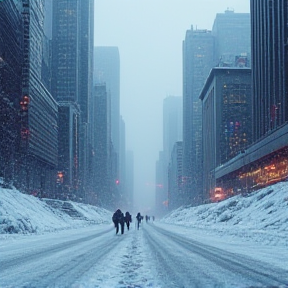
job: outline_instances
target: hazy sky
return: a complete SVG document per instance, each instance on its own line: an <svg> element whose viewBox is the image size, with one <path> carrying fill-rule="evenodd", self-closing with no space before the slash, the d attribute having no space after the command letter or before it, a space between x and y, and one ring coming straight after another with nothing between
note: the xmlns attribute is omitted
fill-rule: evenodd
<svg viewBox="0 0 288 288"><path fill-rule="evenodd" d="M237 13L249 12L250 0L107 0L95 0L95 36L94 40L95 46L118 46L120 55L120 110L126 125L126 148L134 151L135 181L136 205L144 212L147 206L154 206L155 176L155 166L159 153L162 149L162 111L163 99L169 95L182 96L182 42L185 38L186 31L193 25L194 28L211 30L216 14L224 12L228 7L233 9Z"/></svg>

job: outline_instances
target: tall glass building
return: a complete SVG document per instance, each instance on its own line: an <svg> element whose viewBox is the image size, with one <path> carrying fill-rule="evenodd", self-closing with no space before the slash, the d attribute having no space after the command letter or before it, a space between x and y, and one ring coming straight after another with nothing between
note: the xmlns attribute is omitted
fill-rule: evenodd
<svg viewBox="0 0 288 288"><path fill-rule="evenodd" d="M275 129L288 122L288 0L273 1L251 0L251 4L252 43L252 58L253 104L253 139L255 141Z"/></svg>
<svg viewBox="0 0 288 288"><path fill-rule="evenodd" d="M163 177L164 181L163 182L163 187L164 193L166 190L166 198L170 192L168 181L168 170L169 164L173 158L171 154L174 148L175 143L182 140L182 123L183 119L182 106L182 101L183 103L182 97L176 96L167 96L163 101L163 149L164 161L163 165L164 165L163 169L164 173Z"/></svg>
<svg viewBox="0 0 288 288"><path fill-rule="evenodd" d="M215 169L215 176L218 189L217 196L228 197L240 193L247 193L275 183L287 179L288 175L288 99L287 95L288 87L288 67L287 63L288 55L287 47L288 31L288 0L265 0L250 0L251 28L252 36L251 41L252 61L251 61L252 73L252 144L231 160Z"/></svg>
<svg viewBox="0 0 288 288"><path fill-rule="evenodd" d="M23 55L23 46L22 35L23 33L21 13L22 9L22 5L20 1L15 0L13 1L2 1L0 7L0 93L0 176L7 185L11 183L15 180L15 170L19 164L20 126L18 116L20 106L21 92L21 79Z"/></svg>
<svg viewBox="0 0 288 288"><path fill-rule="evenodd" d="M250 67L251 53L251 34L250 13L236 13L232 10L227 10L223 13L217 13L214 22L212 30L212 34L215 38L215 62L216 66L227 65L231 66L235 66L235 56L246 56L248 60L246 66Z"/></svg>
<svg viewBox="0 0 288 288"><path fill-rule="evenodd" d="M203 199L206 201L214 197L215 193L215 168L226 163L247 147L252 142L251 119L251 69L247 68L234 68L218 67L212 69L200 95L203 103L203 188L204 194Z"/></svg>
<svg viewBox="0 0 288 288"><path fill-rule="evenodd" d="M65 192L82 199L86 196L81 194L85 189L88 164L88 120L89 114L88 108L92 93L93 49L93 13L94 1L64 0L58 0L53 2L52 72L52 93L54 98L59 102L62 117L69 123L59 122L59 165L58 169L63 175L63 187L60 188L62 194L64 188ZM65 149L69 152L64 153Z"/></svg>
<svg viewBox="0 0 288 288"><path fill-rule="evenodd" d="M98 46L94 48L94 76L93 74L94 81L94 85L101 83L106 83L107 92L110 93L111 101L111 136L114 148L119 158L120 148L120 133L119 135L120 127L120 64L120 59L118 47L110 46Z"/></svg>
<svg viewBox="0 0 288 288"><path fill-rule="evenodd" d="M92 126L92 140L93 154L91 168L92 175L91 179L94 188L93 191L94 199L92 199L93 203L108 208L112 208L112 195L111 186L112 182L111 171L111 155L110 146L111 142L110 101L110 96L107 92L105 84L99 84L94 87L94 91L92 103L91 128Z"/></svg>
<svg viewBox="0 0 288 288"><path fill-rule="evenodd" d="M199 95L211 69L214 63L214 39L210 30L194 30L192 26L191 29L186 32L186 36L183 42L183 185L186 196L187 203L193 204L197 204L201 202L202 188L202 114L201 100L199 99Z"/></svg>
<svg viewBox="0 0 288 288"><path fill-rule="evenodd" d="M94 70L93 81L94 85L106 83L106 87L107 91L110 95L111 123L111 139L114 152L113 151L114 158L113 165L114 165L113 169L116 173L113 173L114 181L118 181L125 183L125 179L120 179L123 174L120 169L124 171L125 167L121 161L126 156L122 155L120 157L121 150L120 139L123 135L120 136L120 70L120 58L119 51L118 47L112 46L98 46L94 48ZM119 194L122 185L115 185L115 193Z"/></svg>
<svg viewBox="0 0 288 288"><path fill-rule="evenodd" d="M21 150L23 153L22 161L25 168L20 170L19 173L25 181L25 189L29 191L36 190L40 193L51 193L56 185L57 153L58 141L57 143L58 129L57 123L58 117L58 107L56 102L51 95L42 82L41 78L42 72L43 49L44 29L44 0L35 1L23 0L23 8L22 12L23 22L23 37L24 41L22 77L22 92L20 104L21 145Z"/></svg>

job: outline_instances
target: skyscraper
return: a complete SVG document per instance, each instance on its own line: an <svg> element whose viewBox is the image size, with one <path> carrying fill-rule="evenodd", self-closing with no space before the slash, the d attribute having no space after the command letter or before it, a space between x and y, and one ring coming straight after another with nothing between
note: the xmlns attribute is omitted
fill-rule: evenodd
<svg viewBox="0 0 288 288"><path fill-rule="evenodd" d="M106 88L108 93L110 93L111 101L111 138L115 153L116 169L116 177L115 182L119 177L119 172L120 138L120 63L119 52L118 47L101 46L99 47L95 47L94 52L94 76L93 74L94 82L93 80L94 85L98 83L106 83Z"/></svg>
<svg viewBox="0 0 288 288"><path fill-rule="evenodd" d="M83 198L82 191L85 181L84 176L86 175L88 164L87 154L88 144L88 106L92 91L93 38L93 0L85 1L83 3L78 0L61 0L53 2L53 30L52 51L52 89L53 95L58 102L61 109L60 113L69 123L59 122L59 170L64 173L64 185L71 191L75 192L79 197ZM68 150L67 154L64 150Z"/></svg>
<svg viewBox="0 0 288 288"><path fill-rule="evenodd" d="M23 44L22 35L23 33L21 11L22 11L22 4L18 1L3 1L0 6L0 92L0 162L0 175L3 179L5 184L9 184L15 179L14 170L19 160L20 128L18 116L21 96L21 75L23 55Z"/></svg>
<svg viewBox="0 0 288 288"><path fill-rule="evenodd" d="M126 177L125 186L127 198L127 203L128 207L133 207L134 199L134 155L133 151L129 150L127 150L126 153Z"/></svg>
<svg viewBox="0 0 288 288"><path fill-rule="evenodd" d="M159 216L163 216L167 212L168 206L168 194L166 189L166 191L162 188L164 188L163 182L164 184L164 156L163 151L160 151L159 154L158 160L157 160L155 169L156 171L156 175L155 180L156 178L155 193L155 207L157 212Z"/></svg>
<svg viewBox="0 0 288 288"><path fill-rule="evenodd" d="M164 160L163 165L164 165L163 169L164 173L163 178L164 179L163 184L163 189L166 193L166 197L168 198L168 171L169 163L171 159L171 155L175 143L182 140L182 123L183 119L182 106L182 97L176 96L167 96L163 101L163 152Z"/></svg>
<svg viewBox="0 0 288 288"><path fill-rule="evenodd" d="M44 0L34 1L22 0L23 8L22 12L23 22L23 47L24 47L22 75L22 98L20 102L21 147L21 152L25 151L22 158L25 168L18 172L22 175L22 179L26 179L26 189L31 191L31 189L51 192L55 190L55 180L57 165L57 146L58 148L57 137L58 130L57 122L58 118L57 111L58 107L56 102L46 88L41 79L42 71L43 51L44 29Z"/></svg>
<svg viewBox="0 0 288 288"><path fill-rule="evenodd" d="M91 173L91 179L93 186L92 196L94 195L94 200L89 194L90 199L90 203L111 208L112 195L111 186L112 182L111 171L111 152L110 150L111 140L110 105L110 97L106 90L106 84L99 84L94 86L94 91L91 103L92 108L91 119L91 130L92 141L91 141L93 149Z"/></svg>
<svg viewBox="0 0 288 288"><path fill-rule="evenodd" d="M181 205L185 205L185 199L183 199L184 194L183 193L184 191L182 190L183 186L182 177L183 172L182 169L182 164L183 160L182 157L183 151L182 146L183 142L181 141L177 141L174 145L173 150L172 150L170 159L168 171L168 206L169 210L172 210L177 208L181 206Z"/></svg>
<svg viewBox="0 0 288 288"><path fill-rule="evenodd" d="M213 67L214 61L214 39L210 30L194 30L192 26L191 29L186 32L186 36L183 42L183 173L184 189L186 196L187 202L194 204L201 202L199 195L203 192L201 191L202 173L201 175L202 167L202 111L201 102L199 98L199 95L211 68Z"/></svg>
<svg viewBox="0 0 288 288"><path fill-rule="evenodd" d="M121 196L123 205L127 205L127 203L129 199L128 191L126 189L126 127L125 122L122 116L120 116L120 141L119 160L119 179L115 179L118 180L118 185L121 192L120 196Z"/></svg>
<svg viewBox="0 0 288 288"><path fill-rule="evenodd" d="M288 46L287 42L288 36L288 26L287 22L288 16L288 0L271 1L251 0L252 38L252 59L253 115L253 138L256 140L275 129L279 127L283 124L288 121Z"/></svg>
<svg viewBox="0 0 288 288"><path fill-rule="evenodd" d="M225 164L218 166L215 170L215 176L217 185L220 189L218 195L234 195L237 193L247 193L283 180L287 179L288 173L288 101L287 93L288 61L287 45L288 31L287 18L288 20L288 1L284 0L274 1L250 0L251 26L251 41L252 90L252 144L238 155Z"/></svg>
<svg viewBox="0 0 288 288"><path fill-rule="evenodd" d="M58 171L63 174L63 185L66 190L62 192L63 188L61 186L61 192L67 194L75 193L77 187L79 183L79 133L79 119L80 109L78 104L79 80L79 55L78 51L79 41L80 20L79 15L79 0L73 0L69 1L65 0L62 0L53 2L53 31L52 54L52 94L59 104L59 151L58 149L59 164Z"/></svg>
<svg viewBox="0 0 288 288"><path fill-rule="evenodd" d="M203 120L203 192L204 190L203 200L207 201L215 196L215 168L224 164L244 150L251 142L252 135L251 122L251 104L252 100L251 93L251 69L247 68L225 67L217 67L212 69L200 95L203 102L203 112L202 116Z"/></svg>
<svg viewBox="0 0 288 288"><path fill-rule="evenodd" d="M183 116L182 109L183 111L182 102L182 97L176 96L167 96L163 101L163 150L166 155L166 160L168 164L173 149L175 142L182 140L182 132L183 134L182 128Z"/></svg>
<svg viewBox="0 0 288 288"><path fill-rule="evenodd" d="M212 34L215 38L215 57L216 65L223 65L234 66L235 60L235 56L246 56L248 60L248 66L250 66L251 52L251 36L250 13L236 13L232 10L227 9L224 13L217 13L214 22L212 30Z"/></svg>

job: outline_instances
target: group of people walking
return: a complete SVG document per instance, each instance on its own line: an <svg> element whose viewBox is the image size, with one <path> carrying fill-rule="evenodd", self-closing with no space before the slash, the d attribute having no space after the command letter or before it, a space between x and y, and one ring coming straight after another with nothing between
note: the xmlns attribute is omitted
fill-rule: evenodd
<svg viewBox="0 0 288 288"><path fill-rule="evenodd" d="M124 232L124 226L126 222L127 227L128 231L130 227L130 223L132 222L132 218L131 214L127 211L125 214L125 217L124 215L120 209L117 209L113 215L112 218L112 220L115 226L116 230L116 234L118 234L119 230L119 224L121 228L121 234L125 233Z"/></svg>
<svg viewBox="0 0 288 288"><path fill-rule="evenodd" d="M125 222L128 230L129 230L130 226L131 221L132 223L132 215L127 211L124 216L123 212L119 209L117 209L113 215L112 218L112 220L116 229L116 234L118 234L119 230L119 224L121 228L121 234L124 234L124 230ZM142 217L139 211L136 217L137 221L137 228L139 229L140 224L143 219L143 215Z"/></svg>

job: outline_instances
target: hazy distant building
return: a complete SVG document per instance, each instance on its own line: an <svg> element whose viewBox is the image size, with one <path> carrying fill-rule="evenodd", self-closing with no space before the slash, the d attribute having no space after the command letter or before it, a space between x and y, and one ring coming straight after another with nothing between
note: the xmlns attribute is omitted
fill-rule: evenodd
<svg viewBox="0 0 288 288"><path fill-rule="evenodd" d="M94 47L94 72L93 81L94 85L98 83L106 83L107 92L109 92L111 97L111 137L115 153L116 153L116 161L117 175L115 181L119 178L119 164L120 142L120 90L120 60L118 47L108 46Z"/></svg>
<svg viewBox="0 0 288 288"><path fill-rule="evenodd" d="M112 198L111 193L111 154L110 148L111 142L110 129L111 125L110 118L110 100L109 93L107 93L105 84L99 84L94 87L94 92L92 100L92 113L91 117L92 137L93 154L92 155L91 180L93 184L93 192L89 197L92 199L88 202L109 208L110 208Z"/></svg>
<svg viewBox="0 0 288 288"><path fill-rule="evenodd" d="M164 165L163 169L164 173L163 178L164 179L163 183L163 190L166 191L168 198L168 169L171 156L175 142L182 140L182 124L183 120L182 105L182 97L176 96L167 96L163 101L163 152L164 160L163 165Z"/></svg>
<svg viewBox="0 0 288 288"><path fill-rule="evenodd" d="M284 0L274 1L251 0L252 35L252 62L253 100L253 139L256 140L288 121L288 47L287 43L288 35L287 16L288 2Z"/></svg>
<svg viewBox="0 0 288 288"><path fill-rule="evenodd" d="M157 216L163 216L168 210L168 194L166 189L166 191L163 189L164 185L163 186L164 180L164 155L163 151L159 151L159 157L156 163L156 174L155 181L156 179L155 192L155 208Z"/></svg>
<svg viewBox="0 0 288 288"><path fill-rule="evenodd" d="M94 44L94 0L88 0L79 2L80 14L80 26L79 39L80 43L79 48L79 69L78 74L79 80L79 89L78 102L80 109L79 157L79 176L80 178L79 189L85 198L85 194L89 193L89 189L90 181L87 177L88 173L89 153L89 129L88 125L89 119L89 108L93 90L93 66Z"/></svg>
<svg viewBox="0 0 288 288"><path fill-rule="evenodd" d="M133 151L129 150L127 150L126 153L126 174L125 189L127 197L127 207L133 207L134 205L134 155Z"/></svg>
<svg viewBox="0 0 288 288"><path fill-rule="evenodd" d="M237 155L248 146L252 142L251 115L252 109L251 105L252 101L251 92L251 69L247 68L229 68L220 67L212 69L210 74L201 93L200 97L203 102L203 192L204 190L203 200L207 200L214 196L215 180L215 168L225 163Z"/></svg>
<svg viewBox="0 0 288 288"><path fill-rule="evenodd" d="M235 57L240 57L238 56L246 57L247 61L246 61L245 65L250 67L251 57L251 34L250 13L236 13L232 10L227 9L224 13L217 13L214 22L212 30L212 34L215 38L215 61L217 66L235 66Z"/></svg>
<svg viewBox="0 0 288 288"><path fill-rule="evenodd" d="M182 158L183 152L182 141L177 141L174 145L171 155L169 164L168 173L168 206L169 210L172 210L186 204L185 201L183 187L182 176L183 172L182 165L183 160Z"/></svg>
<svg viewBox="0 0 288 288"><path fill-rule="evenodd" d="M182 132L183 134L182 127L183 117L182 108L183 110L182 103L182 97L178 96L167 96L163 101L163 151L167 154L164 156L168 158L168 163L172 152L175 142L182 140Z"/></svg>
<svg viewBox="0 0 288 288"><path fill-rule="evenodd" d="M200 93L211 68L213 67L214 59L214 38L209 30L194 30L192 26L191 29L186 32L186 36L183 42L183 181L184 189L187 199L187 203L196 204L201 202L200 196L202 187L202 113L201 100L198 98Z"/></svg>
<svg viewBox="0 0 288 288"><path fill-rule="evenodd" d="M118 186L120 187L121 195L121 201L122 199L123 204L127 204L128 196L126 188L126 129L125 122L122 116L120 116L120 136L119 159L119 173Z"/></svg>

